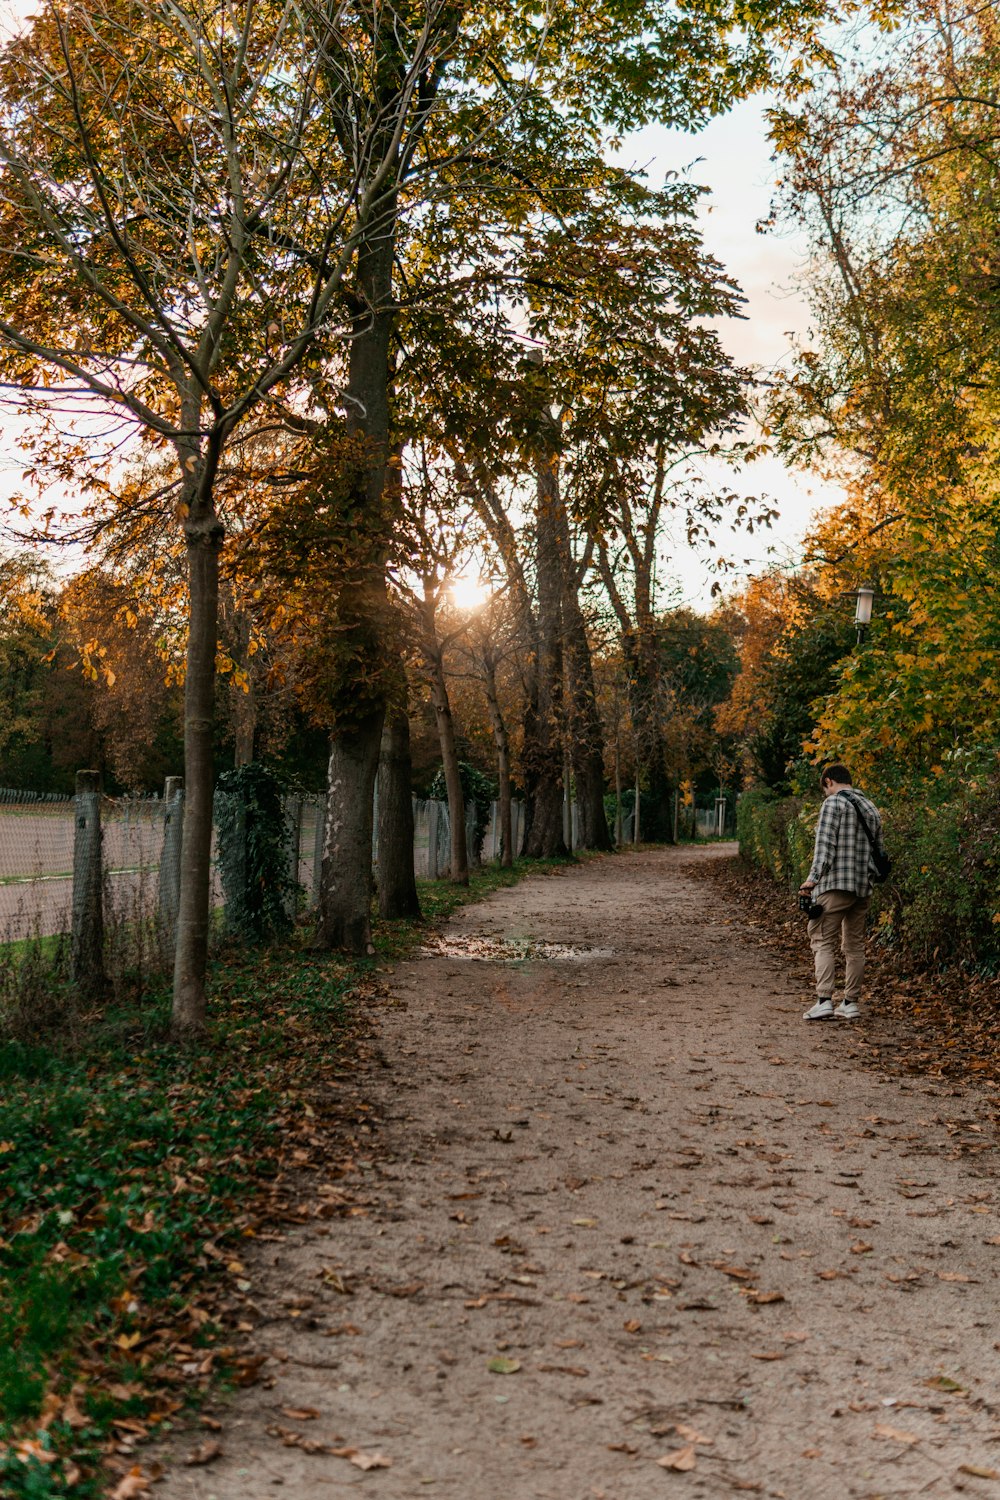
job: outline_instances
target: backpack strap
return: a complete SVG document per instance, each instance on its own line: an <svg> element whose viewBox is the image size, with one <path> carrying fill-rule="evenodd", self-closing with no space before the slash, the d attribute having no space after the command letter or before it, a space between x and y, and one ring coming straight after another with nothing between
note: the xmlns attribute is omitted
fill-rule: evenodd
<svg viewBox="0 0 1000 1500"><path fill-rule="evenodd" d="M877 852L877 843L871 828L859 804L853 795L847 792L839 794L844 796L853 808L873 852Z"/></svg>

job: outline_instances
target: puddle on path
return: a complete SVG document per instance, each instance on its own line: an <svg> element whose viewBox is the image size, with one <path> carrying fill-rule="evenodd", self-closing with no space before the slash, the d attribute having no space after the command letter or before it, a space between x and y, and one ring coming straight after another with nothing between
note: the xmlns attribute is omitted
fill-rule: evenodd
<svg viewBox="0 0 1000 1500"><path fill-rule="evenodd" d="M484 935L471 934L440 936L419 949L420 956L506 963L515 963L533 959L556 961L589 961L613 957L615 949L608 947L584 947L551 943L529 939L503 938Z"/></svg>

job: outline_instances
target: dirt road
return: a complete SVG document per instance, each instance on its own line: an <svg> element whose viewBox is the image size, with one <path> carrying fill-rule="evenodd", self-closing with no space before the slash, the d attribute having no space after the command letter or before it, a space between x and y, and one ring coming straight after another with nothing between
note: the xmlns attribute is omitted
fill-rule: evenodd
<svg viewBox="0 0 1000 1500"><path fill-rule="evenodd" d="M859 1031L844 1023L803 1024L805 997L726 912L706 909L709 888L684 874L685 855L667 851L596 861L557 877L537 877L458 914L441 952L400 965L379 1019L388 1068L372 1084L381 1119L370 1163L358 1162L369 1214L305 1228L262 1250L250 1273L265 1320L254 1336L275 1378L220 1405L222 1456L204 1467L175 1467L157 1493L172 1500L365 1493L387 1500L647 1500L647 1496L756 1494L793 1499L1000 1494L997 1271L1000 1256L995 1155L973 1092L877 1075L859 1057ZM174 1459L211 1434L186 1436Z"/></svg>

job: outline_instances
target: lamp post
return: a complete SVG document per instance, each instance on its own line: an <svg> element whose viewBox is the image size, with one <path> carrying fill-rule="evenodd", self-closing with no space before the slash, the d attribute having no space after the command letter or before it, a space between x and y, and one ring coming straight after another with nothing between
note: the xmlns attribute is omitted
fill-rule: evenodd
<svg viewBox="0 0 1000 1500"><path fill-rule="evenodd" d="M867 628L871 621L874 596L875 590L866 584L858 588L856 592L856 605L855 622L857 630L857 644L859 645L863 642Z"/></svg>

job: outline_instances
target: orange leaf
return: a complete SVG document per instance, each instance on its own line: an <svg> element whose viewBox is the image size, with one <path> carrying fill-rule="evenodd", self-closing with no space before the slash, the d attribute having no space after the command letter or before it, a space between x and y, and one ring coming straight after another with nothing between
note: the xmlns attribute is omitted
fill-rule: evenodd
<svg viewBox="0 0 1000 1500"><path fill-rule="evenodd" d="M657 1459L657 1465L669 1470L685 1472L695 1469L696 1463L696 1451L693 1444L689 1444L682 1448Z"/></svg>

